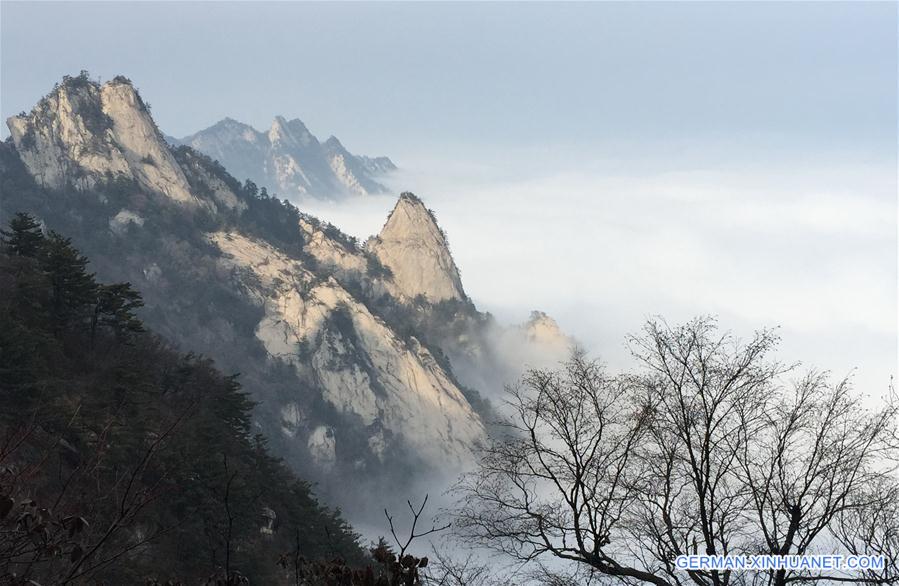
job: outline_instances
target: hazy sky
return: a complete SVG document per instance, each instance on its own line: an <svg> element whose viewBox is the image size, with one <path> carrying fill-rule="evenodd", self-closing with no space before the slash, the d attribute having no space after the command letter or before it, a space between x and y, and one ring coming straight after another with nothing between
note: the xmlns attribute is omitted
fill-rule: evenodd
<svg viewBox="0 0 899 586"><path fill-rule="evenodd" d="M598 353L624 363L621 337L656 312L679 320L700 313L718 313L723 323L745 334L760 326L781 324L786 358L801 358L844 375L856 366L863 390L877 395L896 371L897 300L896 239L897 57L897 3L483 3L317 4L273 3L2 3L1 111L4 117L28 109L63 76L85 69L104 79L123 73L135 82L164 132L181 137L229 116L265 129L276 114L301 118L321 139L335 133L351 151L390 155L402 169L392 185L421 194L447 231L467 289L478 304L508 320L523 319L530 308L545 309ZM393 199L375 198L340 206L306 206L360 237L377 230Z"/></svg>
<svg viewBox="0 0 899 586"><path fill-rule="evenodd" d="M106 79L120 73L131 77L153 107L159 126L177 137L204 128L227 115L266 128L275 114L301 118L319 135L335 134L359 151L405 153L433 144L449 148L613 146L642 150L651 142L658 148L700 140L762 147L775 151L798 148L828 151L852 147L869 154L896 147L896 3L597 3L593 4L519 3L338 3L2 2L2 113L4 118L32 106L63 75L85 69Z"/></svg>

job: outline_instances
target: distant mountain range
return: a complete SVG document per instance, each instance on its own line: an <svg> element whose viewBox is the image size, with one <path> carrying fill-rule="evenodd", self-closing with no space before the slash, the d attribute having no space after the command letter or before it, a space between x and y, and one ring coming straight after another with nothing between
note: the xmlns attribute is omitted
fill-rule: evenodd
<svg viewBox="0 0 899 586"><path fill-rule="evenodd" d="M241 180L248 179L272 193L295 200L305 198L330 199L386 193L388 189L377 179L397 169L389 158L360 156L350 153L336 137L332 136L323 142L319 141L299 119L288 120L278 115L267 132L261 132L250 126L230 118L226 118L206 129L181 139L166 137L173 145L187 145L220 162L232 175Z"/></svg>

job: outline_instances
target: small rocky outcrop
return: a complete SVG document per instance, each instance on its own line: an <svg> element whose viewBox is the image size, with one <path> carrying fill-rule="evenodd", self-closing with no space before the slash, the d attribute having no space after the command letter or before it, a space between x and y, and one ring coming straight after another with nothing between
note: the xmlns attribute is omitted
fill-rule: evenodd
<svg viewBox="0 0 899 586"><path fill-rule="evenodd" d="M571 337L564 333L555 320L543 312L535 310L531 312L529 319L518 328L527 343L538 353L559 359L565 357L576 343Z"/></svg>

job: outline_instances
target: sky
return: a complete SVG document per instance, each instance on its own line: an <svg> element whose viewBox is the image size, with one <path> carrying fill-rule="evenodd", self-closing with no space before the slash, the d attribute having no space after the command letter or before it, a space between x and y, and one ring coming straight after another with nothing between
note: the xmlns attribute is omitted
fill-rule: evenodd
<svg viewBox="0 0 899 586"><path fill-rule="evenodd" d="M401 169L389 182L397 190L414 190L433 209L447 233L467 290L479 307L508 322L523 321L531 308L547 311L597 355L624 369L629 361L621 340L648 316L661 314L676 322L698 314L717 314L722 325L746 337L759 327L780 326L783 357L854 376L861 391L879 396L897 369L897 3L664 2L606 3L268 3L262 2L18 3L0 2L0 110L4 118L30 108L63 76L85 69L105 80L122 73L135 81L163 132L182 137L229 116L265 129L276 114L300 118L322 139L333 133L353 152L390 156ZM389 196L340 204L303 205L360 238L378 230L394 200Z"/></svg>

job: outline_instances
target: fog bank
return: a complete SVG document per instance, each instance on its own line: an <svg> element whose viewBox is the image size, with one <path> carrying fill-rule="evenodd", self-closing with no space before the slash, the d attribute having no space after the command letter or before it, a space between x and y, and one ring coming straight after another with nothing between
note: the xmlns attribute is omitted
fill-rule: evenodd
<svg viewBox="0 0 899 586"><path fill-rule="evenodd" d="M404 170L390 179L397 191L414 190L435 213L448 238L468 294L482 311L490 311L503 323L523 322L533 308L548 312L570 334L615 368L629 368L624 336L639 329L647 316L659 314L674 322L700 314L718 315L723 326L746 338L757 328L780 326L783 358L830 370L839 377L853 372L858 390L874 397L882 395L897 369L896 177L889 164L862 162L813 167L785 164L759 169L730 168L675 170L671 164L652 170L643 165L580 164L552 172L502 161L494 165L421 159L399 162ZM301 207L362 239L379 230L395 200L392 196L329 202L301 202Z"/></svg>

